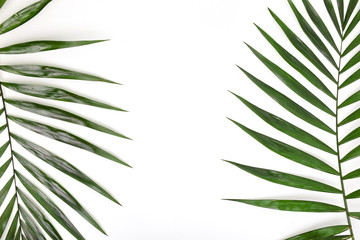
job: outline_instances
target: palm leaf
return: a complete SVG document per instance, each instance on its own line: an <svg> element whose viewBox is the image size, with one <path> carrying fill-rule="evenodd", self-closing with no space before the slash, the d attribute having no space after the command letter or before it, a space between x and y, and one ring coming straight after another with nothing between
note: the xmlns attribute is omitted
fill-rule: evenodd
<svg viewBox="0 0 360 240"><path fill-rule="evenodd" d="M314 230L289 238L285 239L288 240L297 240L316 239L320 239L332 237L338 234L345 232L349 227L345 225L341 225L337 226L332 226Z"/></svg>
<svg viewBox="0 0 360 240"><path fill-rule="evenodd" d="M278 200L268 199L258 200L238 199L227 199L227 200L239 202L260 207L286 211L305 212L343 212L346 210L341 207L325 203L319 202L310 201L294 200Z"/></svg>
<svg viewBox="0 0 360 240"><path fill-rule="evenodd" d="M335 150L320 140L320 136L316 133L310 133L304 130L302 126L282 118L259 107L235 93L230 92L260 118L275 129L303 143L324 151L323 156L312 152L303 150L298 146L280 140L278 136L272 137L253 130L238 122L229 118L233 123L267 148L279 155L309 168L317 169L327 174L338 175L340 189L335 187L323 180L314 180L318 176L308 177L303 177L301 172L292 174L273 169L251 166L226 160L229 163L244 171L269 182L295 188L324 193L333 193L329 197L329 202L333 200L333 195L341 196L344 204L338 205L320 201L296 199L225 199L258 207L288 211L313 212L337 212L345 217L346 225L326 226L287 238L288 240L303 239L350 239L355 240L352 221L360 220L360 212L351 211L348 203L350 199L358 200L360 196L360 189L356 189L351 192L347 190L346 180L360 178L360 169L355 168L345 173L343 169L345 162L360 156L360 143L355 144L347 153L340 152L340 146L350 142L360 141L360 126L354 124L360 117L360 109L351 110L345 117L339 118L340 112L345 107L360 101L360 90L354 93L342 102L339 101L341 89L354 84L360 77L360 54L356 49L360 44L360 36L359 32L353 39L348 39L360 20L360 10L355 10L359 4L359 0L349 0L345 2L341 0L323 0L326 12L322 12L313 7L311 0L301 0L306 10L303 14L292 0L287 0L294 17L307 39L303 40L293 31L293 27L286 24L269 8L270 14L285 35L288 40L288 44L283 46L260 27L255 25L265 39L270 45L281 57L284 62L289 65L294 72L286 71L277 63L261 54L258 50L248 45L251 51L261 63L288 87L287 93L281 92L266 84L240 66L241 71L265 93L286 110L302 120L331 134L327 136L337 143ZM320 116L301 104L295 103L292 97L296 93L304 100L322 111L329 114L335 123L335 130L328 126ZM299 72L304 80L309 82L318 89L310 90L294 77ZM356 125L351 131L345 133L341 140L339 135L342 125ZM328 96L327 101L321 100L317 96L316 91L320 90ZM305 57L305 61L301 61L289 51L295 51ZM355 67L353 73L342 79L342 74ZM336 91L330 91L326 85L336 83ZM345 63L344 56L350 53L354 53ZM336 31L340 36L331 34ZM312 42L311 46L304 41ZM330 167L337 164L336 168ZM321 59L327 59L325 63ZM317 69L316 72L309 69ZM311 19L310 23L307 18Z"/></svg>
<svg viewBox="0 0 360 240"><path fill-rule="evenodd" d="M341 32L339 24L335 11L334 6L332 2L332 0L324 0L324 3L330 17L340 37L341 37Z"/></svg>
<svg viewBox="0 0 360 240"><path fill-rule="evenodd" d="M36 53L46 51L68 48L86 45L105 41L107 40L95 40L91 41L35 41L20 43L0 48L0 54L21 54Z"/></svg>
<svg viewBox="0 0 360 240"><path fill-rule="evenodd" d="M344 28L344 23L343 25L344 21L344 1L342 0L337 0L338 10L340 18L340 20L343 30Z"/></svg>
<svg viewBox="0 0 360 240"><path fill-rule="evenodd" d="M64 203L101 233L106 235L105 231L98 222L70 190L71 186L63 184L61 180L57 180L22 154L14 146L15 142L29 154L91 189L117 204L121 205L110 193L93 180L89 176L60 156L56 155L46 148L34 143L24 134L14 132L10 128L12 124L17 124L35 133L50 138L57 143L65 143L126 166L131 167L118 157L103 148L92 143L88 140L68 131L63 130L60 124L49 125L38 122L35 117L31 120L21 116L21 112L16 116L9 112L8 107L11 105L19 109L52 119L77 125L106 134L125 139L130 139L122 134L73 111L66 111L60 108L51 106L51 101L54 100L63 105L67 102L74 103L121 112L126 111L118 107L60 88L45 85L21 83L1 80L0 85L0 93L2 105L0 109L0 117L5 118L5 124L0 126L0 134L4 134L6 141L0 143L0 157L4 160L0 162L0 178L5 183L0 190L0 206L4 209L0 211L0 238L7 240L44 240L48 239L62 240L61 232L52 222L56 222L76 239L81 240L85 238L78 228L61 208L52 198L56 198ZM119 84L101 77L59 67L44 65L35 65L30 63L18 65L0 65L0 71L27 77L44 78L50 82L65 79L92 82L100 82L106 84ZM9 55L29 54L88 45L105 41L107 40L58 41L50 40L35 40L33 41L16 43L0 48L0 54ZM0 35L15 30L36 16L49 4L52 0L40 0L17 12L0 24ZM19 94L32 96L31 100L14 99L6 97L8 90L15 91ZM48 189L50 194L44 192L39 185ZM6 172L11 172L11 178L4 177ZM4 6L5 0L0 0L0 7ZM10 157L5 157L10 151ZM40 98L42 103L36 102ZM21 165L21 169L16 168Z"/></svg>

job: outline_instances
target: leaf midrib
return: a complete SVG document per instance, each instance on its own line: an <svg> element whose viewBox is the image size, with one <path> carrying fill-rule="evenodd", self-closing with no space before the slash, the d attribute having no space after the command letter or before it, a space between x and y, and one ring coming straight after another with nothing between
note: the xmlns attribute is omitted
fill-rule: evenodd
<svg viewBox="0 0 360 240"><path fill-rule="evenodd" d="M344 33L344 29L342 29L341 36L340 50L337 77L336 97L336 105L335 118L336 128L335 132L336 140L336 148L338 163L338 167L341 186L342 195L343 199L347 222L348 224L351 237L352 240L355 240L355 237L353 231L348 204L347 202L343 176L342 169L340 154L339 145L340 147L339 136L339 120L338 116L339 108L339 98L340 80L341 70L340 70L342 58L342 53L341 55L344 38L343 40Z"/></svg>
<svg viewBox="0 0 360 240"><path fill-rule="evenodd" d="M10 151L11 157L11 163L13 171L13 173L12 177L14 181L15 193L16 197L17 209L17 213L20 217L20 208L17 183L15 165L14 160L12 143L11 139L9 122L8 117L6 106L3 88L1 80L0 82L0 91L1 99L4 111L4 113L6 124L8 138ZM19 227L20 228L17 230L21 232L22 226L22 224L19 216Z"/></svg>

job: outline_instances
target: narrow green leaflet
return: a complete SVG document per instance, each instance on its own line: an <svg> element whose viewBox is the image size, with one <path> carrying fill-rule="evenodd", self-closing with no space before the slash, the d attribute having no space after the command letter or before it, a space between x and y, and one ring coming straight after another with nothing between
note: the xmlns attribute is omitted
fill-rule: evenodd
<svg viewBox="0 0 360 240"><path fill-rule="evenodd" d="M341 145L348 142L360 137L360 127L359 127L355 129L344 137L339 143Z"/></svg>
<svg viewBox="0 0 360 240"><path fill-rule="evenodd" d="M360 116L360 108L356 110L343 119L339 124L339 126L342 126L353 121L357 120Z"/></svg>
<svg viewBox="0 0 360 240"><path fill-rule="evenodd" d="M321 141L305 131L290 123L281 118L270 113L252 104L246 100L239 96L234 93L232 93L240 100L251 110L266 122L270 125L282 132L300 141L327 152L333 154L337 154L334 150Z"/></svg>
<svg viewBox="0 0 360 240"><path fill-rule="evenodd" d="M350 216L356 219L359 219L360 221L360 212L350 212L350 214L349 212Z"/></svg>
<svg viewBox="0 0 360 240"><path fill-rule="evenodd" d="M20 227L17 231L16 235L14 239L15 240L20 240L21 234L21 232ZM24 238L23 238L24 240L26 239Z"/></svg>
<svg viewBox="0 0 360 240"><path fill-rule="evenodd" d="M301 164L330 174L338 175L339 173L334 169L324 162L317 158L309 154L287 144L259 133L248 128L235 121L230 119L234 123L259 142L272 151L284 157Z"/></svg>
<svg viewBox="0 0 360 240"><path fill-rule="evenodd" d="M7 142L0 147L0 158L2 156L7 149L9 145L9 141Z"/></svg>
<svg viewBox="0 0 360 240"><path fill-rule="evenodd" d="M28 227L24 221L22 220L20 220L20 224L22 227L21 232L22 230L22 235L21 239L30 240L36 239L35 238L35 236L33 236L33 233L31 233ZM41 240L45 240L43 236L39 236L39 237Z"/></svg>
<svg viewBox="0 0 360 240"><path fill-rule="evenodd" d="M357 25L359 23L360 19L360 12L357 12L357 13L351 22L344 35L343 39L345 39Z"/></svg>
<svg viewBox="0 0 360 240"><path fill-rule="evenodd" d="M318 229L301 234L290 238L285 239L287 240L303 240L316 239L320 239L334 236L341 233L346 231L349 227L345 225L341 225L337 226L334 226L326 227Z"/></svg>
<svg viewBox="0 0 360 240"><path fill-rule="evenodd" d="M343 26L344 20L344 1L342 0L337 0L338 10L340 18L341 24L342 22L343 30L344 28L344 24Z"/></svg>
<svg viewBox="0 0 360 240"><path fill-rule="evenodd" d="M15 195L14 195L5 209L0 217L0 239L3 236L5 229L9 220L15 203L16 197Z"/></svg>
<svg viewBox="0 0 360 240"><path fill-rule="evenodd" d="M350 160L359 156L360 156L360 145L356 147L344 156L341 160L342 163L346 161Z"/></svg>
<svg viewBox="0 0 360 240"><path fill-rule="evenodd" d="M360 190L357 190L351 193L346 196L346 199L349 199L360 198Z"/></svg>
<svg viewBox="0 0 360 240"><path fill-rule="evenodd" d="M7 0L0 0L0 8L3 6L6 1Z"/></svg>
<svg viewBox="0 0 360 240"><path fill-rule="evenodd" d="M355 65L360 62L360 52L359 52L355 54L346 64L341 71L341 73L342 73L349 69Z"/></svg>
<svg viewBox="0 0 360 240"><path fill-rule="evenodd" d="M359 0L350 0L348 5L344 21L344 25L343 23L344 28L345 28L351 16L351 15L353 12Z"/></svg>
<svg viewBox="0 0 360 240"><path fill-rule="evenodd" d="M354 39L348 46L342 54L341 56L344 57L346 55L358 46L359 46L360 42L360 33L359 36L358 34L356 38L354 38Z"/></svg>
<svg viewBox="0 0 360 240"><path fill-rule="evenodd" d="M255 24L255 25L268 42L270 43L283 59L291 66L295 69L302 75L311 83L320 90L324 92L326 94L333 99L335 99L335 97L331 92L324 84L315 74L296 58L292 55L280 45L269 35L262 29L260 27Z"/></svg>
<svg viewBox="0 0 360 240"><path fill-rule="evenodd" d="M80 80L104 82L117 84L118 83L108 80L95 76L83 73L56 67L48 66L36 65L32 65L28 64L26 65L0 65L0 70L11 73L31 77L46 78L65 79Z"/></svg>
<svg viewBox="0 0 360 240"><path fill-rule="evenodd" d="M356 92L345 100L339 105L339 108L342 108L349 105L354 103L358 101L360 101L360 91L358 91Z"/></svg>
<svg viewBox="0 0 360 240"><path fill-rule="evenodd" d="M37 15L47 4L51 2L51 0L42 0L37 2L36 2L21 10L6 20L1 24L0 25L0 34L3 34L12 30L20 26L28 21Z"/></svg>
<svg viewBox="0 0 360 240"><path fill-rule="evenodd" d="M335 11L332 1L333 0L324 0L324 3L330 17L340 37L341 37L341 32L337 17Z"/></svg>
<svg viewBox="0 0 360 240"><path fill-rule="evenodd" d="M358 170L355 170L351 172L344 176L344 178L345 180L350 179L356 178L360 177L360 169L356 169Z"/></svg>
<svg viewBox="0 0 360 240"><path fill-rule="evenodd" d="M32 240L32 237L28 235L30 234L30 233L26 225L25 226L25 222L21 220L20 223L23 227L22 228L21 239L24 240Z"/></svg>
<svg viewBox="0 0 360 240"><path fill-rule="evenodd" d="M121 111L125 111L125 110L97 101L81 96L63 89L56 88L47 86L30 84L21 84L5 82L0 83L6 87L10 89L18 92L24 94L36 97L48 99L74 103L83 104L96 107L114 110Z"/></svg>
<svg viewBox="0 0 360 240"><path fill-rule="evenodd" d="M326 76L335 83L336 83L336 81L332 74L329 71L319 59L307 45L297 36L291 31L289 27L288 28L282 20L274 13L269 9L270 12L272 16L282 29L285 34L294 47L304 56L317 68Z"/></svg>
<svg viewBox="0 0 360 240"><path fill-rule="evenodd" d="M328 29L323 21L319 15L316 11L311 4L309 0L303 0L303 3L306 9L306 10L312 21L324 37L330 44L334 49L335 51L339 53L339 51Z"/></svg>
<svg viewBox="0 0 360 240"><path fill-rule="evenodd" d="M344 210L343 208L333 205L325 203L319 202L310 201L294 200L275 200L271 199L261 200L234 199L224 199L226 200L238 202L260 207L273 209L286 211L307 212L343 212Z"/></svg>
<svg viewBox="0 0 360 240"><path fill-rule="evenodd" d="M99 185L86 175L77 168L62 158L54 154L42 147L36 144L17 135L12 133L11 137L19 143L23 147L28 151L37 157L53 167L57 169L61 172L73 178L87 186L92 189L101 194L115 203L120 204L114 197Z"/></svg>
<svg viewBox="0 0 360 240"><path fill-rule="evenodd" d="M7 126L5 123L4 125L0 127L0 135L7 127ZM0 110L0 115L4 112Z"/></svg>
<svg viewBox="0 0 360 240"><path fill-rule="evenodd" d="M80 240L85 240L83 236L80 234L76 228L67 217L56 204L39 189L26 178L21 174L18 172L16 172L16 175L21 182L28 191L51 216L57 221L70 233L77 239Z"/></svg>
<svg viewBox="0 0 360 240"><path fill-rule="evenodd" d="M317 240L346 240L351 238L353 236L347 235L341 235L337 236L333 236L319 239Z"/></svg>
<svg viewBox="0 0 360 240"><path fill-rule="evenodd" d="M10 159L4 163L0 168L0 178L1 178L8 168L11 162L11 159Z"/></svg>
<svg viewBox="0 0 360 240"><path fill-rule="evenodd" d="M46 51L61 49L74 47L92 44L102 42L107 40L80 41L50 41L44 40L42 41L35 41L20 43L0 48L0 54L19 54L36 53Z"/></svg>
<svg viewBox="0 0 360 240"><path fill-rule="evenodd" d="M22 126L30 130L42 135L50 138L70 145L91 152L95 154L129 167L129 165L121 160L115 156L93 144L77 136L57 128L47 125L17 117L11 116L9 114L8 118Z"/></svg>
<svg viewBox="0 0 360 240"><path fill-rule="evenodd" d="M101 232L106 234L97 222L86 210L73 196L72 194L67 191L64 187L47 174L41 170L18 153L14 152L14 155L16 158L28 172L34 176L34 177L54 194L58 197L77 212L86 220Z"/></svg>
<svg viewBox="0 0 360 240"><path fill-rule="evenodd" d="M325 104L306 88L301 84L294 78L282 69L272 62L265 57L249 45L245 43L259 60L271 71L286 85L294 92L301 97L313 105L327 113L331 115L331 116L335 116L335 115L331 110L330 108L325 105Z"/></svg>
<svg viewBox="0 0 360 240"><path fill-rule="evenodd" d="M360 69L359 69L356 71L341 84L339 88L341 89L342 88L349 85L350 84L358 80L359 78L360 80Z"/></svg>
<svg viewBox="0 0 360 240"><path fill-rule="evenodd" d="M23 101L7 99L5 101L10 104L21 109L44 116L51 118L60 120L76 124L90 128L95 130L122 138L129 139L129 138L117 132L96 123L85 118L79 116L67 111L57 108L45 105L27 101Z"/></svg>
<svg viewBox="0 0 360 240"><path fill-rule="evenodd" d="M43 235L40 229L36 223L33 219L25 210L22 206L19 206L19 210L24 220L21 225L22 226L22 230L24 230L26 235L30 238L29 239L33 240L37 239L38 240L46 240L46 239Z"/></svg>
<svg viewBox="0 0 360 240"><path fill-rule="evenodd" d="M290 112L301 119L323 130L332 134L336 134L335 133L332 129L319 119L315 116L299 105L283 94L266 84L255 77L240 67L239 67L252 82L253 82L267 94L277 102L283 107Z"/></svg>
<svg viewBox="0 0 360 240"><path fill-rule="evenodd" d="M288 186L297 188L323 192L334 193L343 193L338 189L323 183L306 178L286 173L273 170L258 168L244 165L230 161L225 161L245 171L258 177L274 183Z"/></svg>
<svg viewBox="0 0 360 240"><path fill-rule="evenodd" d="M336 63L331 54L325 45L312 28L301 14L293 3L292 0L288 0L289 3L303 31L320 52L324 55L327 60L337 69L338 67Z"/></svg>
<svg viewBox="0 0 360 240"><path fill-rule="evenodd" d="M5 185L0 191L0 206L2 205L12 185L13 181L13 177L11 177Z"/></svg>
<svg viewBox="0 0 360 240"><path fill-rule="evenodd" d="M18 193L27 208L38 223L53 240L62 240L62 238L55 228L47 218L44 214L28 196L20 190L19 189Z"/></svg>
<svg viewBox="0 0 360 240"><path fill-rule="evenodd" d="M11 224L8 232L6 236L5 240L14 240L15 236L18 223L19 217L19 212L17 212Z"/></svg>

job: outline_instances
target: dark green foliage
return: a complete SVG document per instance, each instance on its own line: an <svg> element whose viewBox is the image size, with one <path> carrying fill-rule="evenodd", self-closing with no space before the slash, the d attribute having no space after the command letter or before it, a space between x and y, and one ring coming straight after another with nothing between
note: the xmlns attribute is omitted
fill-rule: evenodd
<svg viewBox="0 0 360 240"><path fill-rule="evenodd" d="M7 107L11 105L23 110L43 116L48 118L79 125L94 130L121 138L130 139L124 135L82 116L75 112L70 112L51 106L51 101L55 100L62 104L69 102L124 112L125 110L93 99L76 94L64 89L43 85L7 82L0 80L1 105L0 110L0 116L5 118L6 123L0 127L0 134L5 134L7 140L0 144L0 156L3 160L0 164L0 178L5 183L0 191L0 206L4 209L0 213L0 238L7 240L24 240L28 239L41 240L51 239L56 240L63 239L51 221L55 221L59 224L78 240L84 240L84 238L72 221L52 199L57 198L67 205L100 232L107 235L100 225L68 189L72 188L56 180L49 174L20 154L13 148L13 144L17 143L29 153L76 181L92 189L115 203L121 205L112 195L83 172L61 157L54 154L45 148L32 142L25 134L12 132L10 128L11 124L18 124L33 132L63 143L79 148L129 167L129 165L112 154L88 140L62 129L60 124L53 126L49 126L21 116L13 116L7 111ZM66 79L91 82L101 82L105 84L119 84L101 77L53 66L37 65L31 64L17 65L0 65L0 71L27 77L46 78L50 81L62 80ZM102 42L107 40L72 41L33 40L35 41L17 43L0 48L0 54L29 54L92 44ZM0 24L0 35L16 29L30 20L43 10L52 0L40 0L17 12ZM5 97L8 89L34 97L27 101ZM39 188L38 183L50 191L49 195ZM11 178L4 179L5 173L11 171ZM35 99L42 99L47 104L39 104ZM10 158L4 159L5 152L10 152ZM0 0L0 9L5 4L6 0ZM21 165L22 169L14 169L17 164ZM28 178L25 173L33 178ZM68 81L70 85L72 81Z"/></svg>
<svg viewBox="0 0 360 240"><path fill-rule="evenodd" d="M337 194L343 199L343 203L339 206L324 202L296 199L292 200L272 199L226 199L259 207L288 211L313 212L338 212L344 215L347 225L327 226L287 238L289 240L351 239L355 240L352 224L353 219L360 219L360 212L351 212L347 200L360 198L360 189L349 193L346 187L346 180L360 177L360 169L354 169L346 173L342 169L345 162L360 156L360 143L356 145L346 153L340 153L340 146L349 142L359 141L360 135L360 126L356 126L340 138L339 131L343 125L351 124L360 119L360 109L353 109L344 117L340 119L339 110L360 101L360 90L354 93L342 102L339 101L341 90L360 79L360 53L356 50L360 43L360 33L356 34L353 40L348 38L360 21L360 13L358 0L350 0L345 2L341 0L323 0L325 15L313 7L311 0L301 0L305 10L303 14L295 2L288 0L290 8L300 28L308 39L304 41L292 30L297 28L288 25L269 9L271 15L289 41L287 47L283 46L260 27L255 25L267 42L293 70L294 74L283 69L276 63L247 44L251 51L265 66L269 70L288 87L289 93L285 94L266 84L244 69L239 67L245 75L249 79L287 111L310 124L333 135L327 135L337 144L335 149L322 142L316 133L310 133L303 130L301 125L297 125L273 114L269 111L258 107L249 101L234 93L235 97L243 103L254 113L269 125L281 132L303 143L331 154L323 157L309 151L304 151L299 147L281 141L274 137L268 136L249 128L234 120L229 119L253 138L272 151L281 156L305 166L330 174L337 175L341 188L334 187L322 180L314 180L308 177L303 177L301 172L294 174L258 167L250 166L230 161L225 161L246 172L270 182L296 188L314 191ZM332 117L334 122L334 127L329 127L320 116L312 114L310 110L292 100L295 94ZM294 77L296 73L300 73L304 79L330 97L327 102L323 102L310 90ZM299 61L291 52L296 51L304 56L306 61ZM340 75L351 69L354 71L341 81ZM326 163L332 159L338 165L335 169ZM349 53L355 53L346 61L342 58ZM323 62L319 59L325 59L329 62ZM326 87L332 83L333 88ZM336 87L336 92L330 90ZM312 43L310 46L306 42Z"/></svg>

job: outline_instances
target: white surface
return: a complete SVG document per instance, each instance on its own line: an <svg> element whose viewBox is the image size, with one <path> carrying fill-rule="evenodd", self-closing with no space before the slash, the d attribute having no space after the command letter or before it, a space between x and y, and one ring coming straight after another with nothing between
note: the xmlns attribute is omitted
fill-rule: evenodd
<svg viewBox="0 0 360 240"><path fill-rule="evenodd" d="M119 207L33 158L27 156L60 180L94 214L110 236L104 237L66 206L56 199L87 239L136 240L236 240L240 239L259 240L278 240L307 230L332 224L345 223L344 214L316 214L283 212L264 209L220 200L226 198L271 198L321 200L341 205L341 199L333 195L294 189L266 182L225 163L221 159L236 161L246 164L295 173L339 186L338 179L298 165L271 152L262 146L225 118L230 117L252 128L296 145L312 153L336 167L336 158L297 142L269 127L226 90L231 90L260 106L301 126L332 146L336 143L332 136L322 132L286 112L247 79L235 65L240 65L264 81L285 93L289 93L285 86L263 66L259 62L242 42L246 41L290 72L324 101L331 102L325 95L313 87L283 62L277 54L265 41L251 22L256 22L281 43L289 46L286 39L266 9L270 6L306 43L311 44L301 30L286 1L198 0L171 1L167 0L98 1L90 0L54 0L41 14L30 22L14 31L1 37L0 46L30 40L53 39L59 40L92 39L113 39L108 42L72 49L22 56L1 56L1 63L38 63L66 67L96 74L124 84L120 86L74 81L52 80L51 85L64 87L73 91L97 98L129 110L129 114L67 104L65 109L71 109L120 131L135 141L126 141L68 124L62 124L63 128L89 138L93 142L109 150L132 165L132 170L88 153L61 144L58 148L53 142L12 124L11 128L18 133L31 135L33 139L61 154L112 192L124 206ZM22 0L8 0L1 13L1 20L34 1ZM326 121L330 126L334 127L334 119L328 117L293 94L292 98ZM50 82L43 80L25 78L3 73L4 80L39 82ZM26 113L27 116L49 122L46 118ZM301 60L305 59L290 47L286 47ZM65 239L72 239L69 234L61 230ZM322 2L311 1L323 10ZM300 0L295 2L305 14ZM11 107L12 113L25 114ZM16 94L7 90L7 97ZM344 92L343 99L351 93ZM325 79L327 85L334 87ZM58 107L64 104L54 103Z"/></svg>

